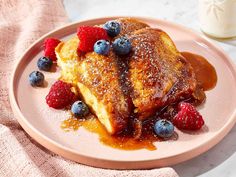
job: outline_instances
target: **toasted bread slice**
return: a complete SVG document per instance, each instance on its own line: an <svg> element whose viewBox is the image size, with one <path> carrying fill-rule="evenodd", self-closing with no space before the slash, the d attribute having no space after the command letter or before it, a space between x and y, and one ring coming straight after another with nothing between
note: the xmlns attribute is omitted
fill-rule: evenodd
<svg viewBox="0 0 236 177"><path fill-rule="evenodd" d="M130 82L130 92L135 109L135 113L138 115L139 119L143 120L154 114L158 109L168 104L190 97L196 88L197 84L193 70L191 66L180 53L176 48L170 37L162 30L150 28L147 28L135 31L129 36L132 43L133 51L129 56L129 70L128 79Z"/></svg>
<svg viewBox="0 0 236 177"><path fill-rule="evenodd" d="M96 115L100 121L106 128L109 133L114 134L119 132L126 128L129 118L131 111L130 103L128 98L124 92L120 79L120 74L115 60L111 55L105 56L97 54L94 52L90 52L92 53L87 53L80 63L79 68L79 74L78 81L77 85L84 100L90 107Z"/></svg>

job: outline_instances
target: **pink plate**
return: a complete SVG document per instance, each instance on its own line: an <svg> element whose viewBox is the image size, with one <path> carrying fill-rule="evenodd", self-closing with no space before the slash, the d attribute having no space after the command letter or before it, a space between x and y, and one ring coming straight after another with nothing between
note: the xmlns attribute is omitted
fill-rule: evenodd
<svg viewBox="0 0 236 177"><path fill-rule="evenodd" d="M217 71L218 79L216 87L212 90L206 92L207 98L205 103L198 109L205 119L207 126L200 132L191 134L182 132L177 130L179 136L177 141L156 142L157 150L151 151L145 149L130 151L119 150L104 145L99 142L97 135L89 132L82 128L75 132L64 132L60 127L61 122L69 116L65 112L51 109L45 104L45 97L49 90L49 86L59 77L59 71L53 72L44 72L48 86L44 88L32 88L28 82L28 76L30 72L37 69L36 63L38 58L42 55L42 44L44 39L48 37L56 37L65 40L74 35L78 26L83 25L91 25L100 24L116 17L110 18L101 18L75 23L56 30L45 35L30 46L20 59L14 71L10 89L10 95L11 105L17 119L26 132L42 145L54 152L66 158L85 164L98 167L120 169L140 169L167 166L175 164L192 158L208 150L221 140L230 130L234 125L236 118L235 114L236 106L236 71L235 67L228 56L222 50L205 39L198 34L186 28L166 21L155 19L138 17L137 19L149 24L150 26L160 28L167 32L174 41L180 51L187 51L199 54L207 58Z"/></svg>

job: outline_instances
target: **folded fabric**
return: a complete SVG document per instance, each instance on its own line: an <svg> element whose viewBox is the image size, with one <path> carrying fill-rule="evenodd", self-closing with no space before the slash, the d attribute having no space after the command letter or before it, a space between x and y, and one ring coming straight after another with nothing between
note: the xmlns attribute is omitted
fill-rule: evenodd
<svg viewBox="0 0 236 177"><path fill-rule="evenodd" d="M68 19L67 18L62 2L58 0L23 0L19 1L15 0L2 0L0 6L0 79L0 151L0 176L4 177L15 176L67 176L86 176L93 177L102 176L106 177L119 176L132 176L165 177L174 177L178 176L172 168L166 168L147 170L110 170L91 167L67 160L49 151L40 145L27 135L18 123L14 117L9 104L8 92L10 76L14 65L26 48L42 35L66 23Z"/></svg>

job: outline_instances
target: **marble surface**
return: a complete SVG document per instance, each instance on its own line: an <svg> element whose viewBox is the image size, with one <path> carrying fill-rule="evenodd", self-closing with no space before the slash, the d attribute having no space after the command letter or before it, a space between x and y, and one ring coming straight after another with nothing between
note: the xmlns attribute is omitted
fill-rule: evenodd
<svg viewBox="0 0 236 177"><path fill-rule="evenodd" d="M136 16L153 17L163 19L181 24L200 32L198 17L198 1L196 0L147 0L102 0L64 0L64 5L70 20L73 22L90 18L112 16L119 15ZM236 125L225 138L217 145L205 153L195 158L180 164L173 166L177 173L182 177L200 176L203 177L232 177L236 176L236 168L234 167L236 163L236 143L235 139L236 135ZM210 39L212 42L216 43L223 48L236 64L236 39L219 41Z"/></svg>

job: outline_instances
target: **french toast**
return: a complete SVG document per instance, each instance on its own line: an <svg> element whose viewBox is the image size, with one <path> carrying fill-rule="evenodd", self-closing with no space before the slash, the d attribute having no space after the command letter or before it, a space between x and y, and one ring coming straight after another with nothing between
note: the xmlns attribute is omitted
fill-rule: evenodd
<svg viewBox="0 0 236 177"><path fill-rule="evenodd" d="M150 28L147 24L143 23L131 18L122 18L117 20L121 26L121 31L117 37L125 36L132 42L132 50L127 56L117 56L111 49L108 55L100 55L94 52L90 52L81 55L77 53L77 48L80 41L77 36L74 37L65 42L60 43L55 50L58 60L57 62L61 69L61 79L66 82L71 83L78 88L79 93L85 102L110 134L117 134L126 128L129 123L131 115L135 114L139 120L144 120L155 114L155 112L167 105L189 98L193 97L193 93L203 93L198 88L194 72L191 66L180 53L176 48L170 37L162 30Z"/></svg>
<svg viewBox="0 0 236 177"><path fill-rule="evenodd" d="M185 59L176 48L170 37L163 31L159 29L145 28L133 32L129 37L132 44L132 53L128 56L129 68L128 78L130 85L130 92L135 109L135 112L140 120L143 120L154 114L158 109L171 103L182 100L186 98L190 98L193 93L196 89L197 83L192 67Z"/></svg>
<svg viewBox="0 0 236 177"><path fill-rule="evenodd" d="M79 71L79 75L77 84L80 93L83 99L90 107L100 121L106 128L109 133L113 134L119 132L125 128L128 123L131 110L129 99L123 91L123 87L121 86L120 77L119 71L115 59L110 55L106 56L100 55L94 52L91 52L86 54L84 58L80 62Z"/></svg>
<svg viewBox="0 0 236 177"><path fill-rule="evenodd" d="M78 87L80 95L86 103L95 114L110 134L118 133L124 129L127 125L129 121L129 117L131 113L131 107L132 105L128 95L127 94L124 84L122 84L122 77L121 70L116 57L112 51L108 56L99 55L94 52L90 52L82 56L78 55L77 50L79 40L77 35L66 42L61 42L55 50L58 60L58 64L61 69L61 79ZM119 19L123 32L129 34L135 30L143 28L149 26L145 24L129 18L122 18L124 19Z"/></svg>

